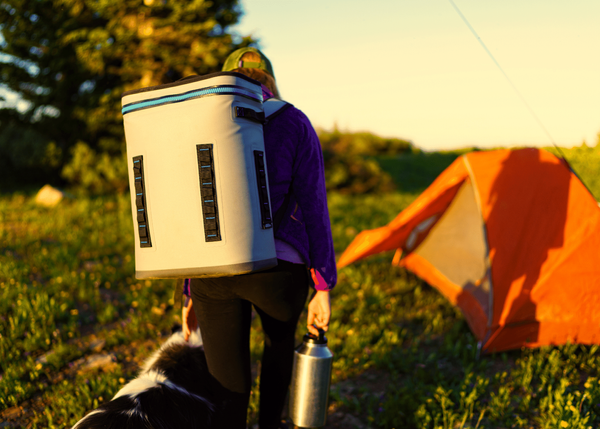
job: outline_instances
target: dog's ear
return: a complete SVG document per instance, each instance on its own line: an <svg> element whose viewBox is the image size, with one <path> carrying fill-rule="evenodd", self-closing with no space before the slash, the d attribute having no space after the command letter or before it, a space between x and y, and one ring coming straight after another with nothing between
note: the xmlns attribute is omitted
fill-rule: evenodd
<svg viewBox="0 0 600 429"><path fill-rule="evenodd" d="M180 332L182 329L182 325L177 323L176 323L172 325L171 330L171 334L175 334L176 332Z"/></svg>

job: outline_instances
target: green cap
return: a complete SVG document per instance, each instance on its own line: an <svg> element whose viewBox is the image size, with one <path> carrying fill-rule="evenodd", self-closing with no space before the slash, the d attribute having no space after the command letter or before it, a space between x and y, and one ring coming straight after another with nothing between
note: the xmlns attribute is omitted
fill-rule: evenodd
<svg viewBox="0 0 600 429"><path fill-rule="evenodd" d="M240 48L229 55L224 64L222 71L231 71L238 68L254 68L262 70L274 77L273 69L270 60L259 50L252 47L248 47L244 48ZM262 61L258 62L242 61L241 58L246 52L252 52L257 53L260 57Z"/></svg>

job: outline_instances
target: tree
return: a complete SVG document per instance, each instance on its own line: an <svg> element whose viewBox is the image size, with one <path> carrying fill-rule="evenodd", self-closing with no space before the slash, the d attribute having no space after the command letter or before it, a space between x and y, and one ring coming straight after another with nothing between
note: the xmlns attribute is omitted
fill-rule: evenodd
<svg viewBox="0 0 600 429"><path fill-rule="evenodd" d="M235 39L229 29L242 15L237 0L0 0L0 80L10 91L19 95L21 105L28 104L24 110L0 101L0 149L2 145L2 128L31 130L47 138L45 142L64 178L75 183L87 182L88 187L101 191L123 189L127 186L121 108L121 95L124 91L173 81L191 74L203 74L219 70L226 57L233 49L249 45L252 41L249 37ZM92 169L97 177L89 176ZM40 160L49 158L45 154Z"/></svg>

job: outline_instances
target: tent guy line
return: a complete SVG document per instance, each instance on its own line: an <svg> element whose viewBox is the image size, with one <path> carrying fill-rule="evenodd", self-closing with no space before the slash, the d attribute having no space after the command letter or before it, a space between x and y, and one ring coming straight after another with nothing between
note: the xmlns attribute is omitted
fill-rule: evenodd
<svg viewBox="0 0 600 429"><path fill-rule="evenodd" d="M562 150L555 142L552 136L521 93L504 70L478 34L460 10L453 0L448 0L484 49L504 76L513 89L529 111L538 124L546 134L550 141L557 151L559 155L567 164L571 170L588 190L593 195L588 185L583 181L578 173L574 170L572 166L566 158Z"/></svg>
<svg viewBox="0 0 600 429"><path fill-rule="evenodd" d="M543 130L552 144L560 151L552 136L521 93L504 70L478 34L460 10L453 0L448 0L453 7L487 53L504 76L513 89L529 111L538 124ZM561 156L564 158L561 151Z"/></svg>

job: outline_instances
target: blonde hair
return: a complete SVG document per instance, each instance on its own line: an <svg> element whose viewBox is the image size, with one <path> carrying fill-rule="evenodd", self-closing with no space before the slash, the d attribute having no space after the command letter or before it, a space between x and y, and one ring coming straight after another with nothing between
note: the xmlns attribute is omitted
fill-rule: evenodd
<svg viewBox="0 0 600 429"><path fill-rule="evenodd" d="M238 68L231 71L237 72L245 75L259 82L269 89L273 94L276 98L280 98L279 92L275 81L274 77L269 74L261 69L251 68ZM253 52L245 52L239 60L253 62L259 62L262 60L260 56Z"/></svg>

